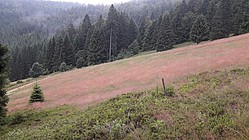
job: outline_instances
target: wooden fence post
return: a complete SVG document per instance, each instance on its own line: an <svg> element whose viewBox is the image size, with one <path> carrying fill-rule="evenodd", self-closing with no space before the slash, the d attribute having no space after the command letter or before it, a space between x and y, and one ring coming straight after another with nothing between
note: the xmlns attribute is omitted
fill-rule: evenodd
<svg viewBox="0 0 249 140"><path fill-rule="evenodd" d="M162 77L162 81L164 92L164 94L167 95L166 91L165 82L163 78Z"/></svg>

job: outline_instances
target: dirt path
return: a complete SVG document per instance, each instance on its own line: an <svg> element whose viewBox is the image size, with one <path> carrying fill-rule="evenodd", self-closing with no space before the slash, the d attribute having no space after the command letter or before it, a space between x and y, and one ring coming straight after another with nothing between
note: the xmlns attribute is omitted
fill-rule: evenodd
<svg viewBox="0 0 249 140"><path fill-rule="evenodd" d="M164 52L157 53L141 56L105 64L75 70L68 72L58 74L39 80L39 82L45 95L46 102L41 104L29 105L28 102L33 85L32 83L11 91L10 92L10 101L8 107L10 111L38 107L46 108L66 104L76 105L84 107L107 100L115 96L125 93L155 88L156 85L160 83L161 78L165 78L168 83L178 78L188 75L210 70L223 69L228 69L238 67L244 67L249 66L249 34L235 37L224 39L197 45L176 49Z"/></svg>

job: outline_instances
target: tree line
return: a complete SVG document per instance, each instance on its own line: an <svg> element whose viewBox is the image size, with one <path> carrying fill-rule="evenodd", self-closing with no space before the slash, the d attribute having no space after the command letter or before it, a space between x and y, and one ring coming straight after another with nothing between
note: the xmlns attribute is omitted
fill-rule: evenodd
<svg viewBox="0 0 249 140"><path fill-rule="evenodd" d="M149 12L141 14L138 21L134 20L132 14L124 12L118 12L116 8L112 5L109 10L106 16L100 15L94 23L91 18L87 13L79 26L75 26L70 23L66 29L56 34L49 39L45 39L31 46L20 48L17 47L12 50L11 72L10 79L13 80L21 79L30 76L30 69L34 63L38 64L44 69L44 73L46 74L62 70L70 69L75 67L79 68L103 63L132 56L140 52L153 50L162 51L172 49L173 45L189 41L200 43L201 41L214 40L231 36L232 35L237 35L249 32L249 19L248 15L249 11L249 2L246 0L191 0L187 1L183 0L180 3L170 9L163 12L160 16L155 16L154 12Z"/></svg>

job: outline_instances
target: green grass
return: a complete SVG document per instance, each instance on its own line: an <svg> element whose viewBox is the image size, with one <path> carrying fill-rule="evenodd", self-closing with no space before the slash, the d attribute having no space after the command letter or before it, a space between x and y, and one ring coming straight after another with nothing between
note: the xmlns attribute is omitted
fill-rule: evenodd
<svg viewBox="0 0 249 140"><path fill-rule="evenodd" d="M28 110L9 114L7 118L7 124L1 127L0 135L0 139L20 140L47 139L140 139L160 139L245 139L249 139L249 87L243 88L239 86L242 83L246 83L249 76L249 68L245 69L236 69L229 71L223 71L207 72L192 76L179 80L177 84L170 86L166 90L174 96L167 97L162 89L158 89L136 93L131 93L119 96L96 106L92 106L85 110L70 106L64 106L43 110Z"/></svg>

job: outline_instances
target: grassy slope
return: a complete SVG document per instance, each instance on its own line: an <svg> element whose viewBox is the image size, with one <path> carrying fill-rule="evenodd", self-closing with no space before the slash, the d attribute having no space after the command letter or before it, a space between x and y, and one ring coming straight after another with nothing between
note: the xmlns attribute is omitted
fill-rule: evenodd
<svg viewBox="0 0 249 140"><path fill-rule="evenodd" d="M161 78L165 78L166 83L170 83L176 79L188 75L203 72L208 70L227 69L248 66L249 64L249 46L248 48L249 40L249 34L238 36L186 47L170 50L165 52L155 53L135 57L110 63L79 69L47 76L38 80L44 92L46 101L42 104L34 105L32 106L28 104L29 97L32 91L34 85L33 81L26 85L19 87L19 85L12 87L12 90L8 92L10 95L10 101L8 105L9 111L13 111L31 108L38 108L36 107L47 108L54 107L66 104L79 106L83 108L93 104L97 104L124 93L131 92L135 92L150 89L156 87L157 84L160 84Z"/></svg>
<svg viewBox="0 0 249 140"><path fill-rule="evenodd" d="M163 93L161 89L157 89L144 92L125 94L112 99L99 105L91 107L84 111L81 110L76 107L64 106L50 109L34 111L24 111L19 113L11 114L9 122L10 124L3 127L4 131L0 132L0 139L23 139L27 140L38 139L144 139L142 140L151 139L249 139L249 68L244 69L236 69L224 71L215 71L202 73L190 76L186 78L182 78L172 83L175 93L173 97L166 97Z"/></svg>

